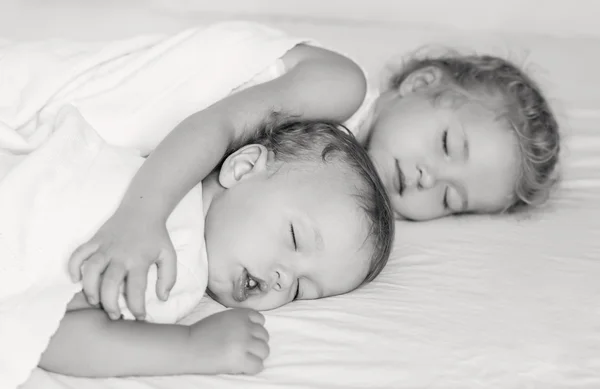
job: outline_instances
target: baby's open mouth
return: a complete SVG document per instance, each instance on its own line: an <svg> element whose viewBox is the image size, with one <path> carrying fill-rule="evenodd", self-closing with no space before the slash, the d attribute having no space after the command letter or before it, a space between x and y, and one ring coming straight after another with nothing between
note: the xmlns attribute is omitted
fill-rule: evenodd
<svg viewBox="0 0 600 389"><path fill-rule="evenodd" d="M258 287L258 281L253 278L248 272L245 268L238 279L235 286L235 290L233 292L233 297L235 301L240 302L245 301L248 297L251 291Z"/></svg>

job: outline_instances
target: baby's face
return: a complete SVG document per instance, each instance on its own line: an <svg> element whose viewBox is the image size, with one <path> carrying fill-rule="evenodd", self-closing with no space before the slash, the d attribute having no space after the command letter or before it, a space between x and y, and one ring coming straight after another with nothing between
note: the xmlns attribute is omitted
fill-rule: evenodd
<svg viewBox="0 0 600 389"><path fill-rule="evenodd" d="M373 124L369 153L375 164L389 195L398 218L414 220L427 220L460 213L493 213L501 211L509 205L514 189L518 172L519 151L514 136L505 123L496 119L493 114L480 105L473 103L456 106L443 101L433 102L422 93L411 93L401 98L393 91L383 93L378 102L378 115Z"/></svg>
<svg viewBox="0 0 600 389"><path fill-rule="evenodd" d="M227 307L247 307L260 310L272 309L296 300L314 299L346 293L360 286L368 271L371 248L367 240L368 223L353 194L351 178L341 172L336 164L289 163L282 164L277 173L269 177L266 172L242 180L213 201L206 217L205 234L209 264L209 294Z"/></svg>

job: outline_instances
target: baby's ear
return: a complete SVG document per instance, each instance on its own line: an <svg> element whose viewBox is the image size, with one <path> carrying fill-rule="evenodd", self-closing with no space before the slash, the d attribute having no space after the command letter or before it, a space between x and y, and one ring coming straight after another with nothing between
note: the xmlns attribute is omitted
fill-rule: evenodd
<svg viewBox="0 0 600 389"><path fill-rule="evenodd" d="M269 160L269 152L263 145L255 144L249 144L237 150L227 157L222 166L219 173L219 183L224 187L228 189L234 186L243 179L249 178L266 171Z"/></svg>
<svg viewBox="0 0 600 389"><path fill-rule="evenodd" d="M442 70L435 66L429 66L415 70L409 74L399 86L398 93L402 96L406 96L406 95L414 92L432 88L439 86L442 82L444 77Z"/></svg>

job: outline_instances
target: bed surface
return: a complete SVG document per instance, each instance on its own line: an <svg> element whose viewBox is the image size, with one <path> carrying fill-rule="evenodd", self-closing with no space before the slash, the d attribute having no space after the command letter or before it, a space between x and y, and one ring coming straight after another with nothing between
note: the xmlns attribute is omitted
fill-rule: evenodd
<svg viewBox="0 0 600 389"><path fill-rule="evenodd" d="M349 55L367 69L372 82L378 82L379 70L392 54L403 54L429 43L503 55L524 64L549 94L563 129L562 182L547 207L516 217L481 216L447 219L426 223L398 223L395 251L388 266L377 281L349 295L317 301L295 303L266 314L272 352L264 372L257 376L183 377L95 380L72 378L36 371L23 389L102 388L126 389L207 388L376 388L595 389L600 388L600 135L600 36L552 36L548 34L519 31L488 33L480 30L402 23L360 23L356 21L313 21L310 17L279 19L272 16L251 15L294 34L309 37ZM21 7L10 1L0 7L0 37L19 40L52 37L91 40L106 40L153 32L169 32L227 17L228 13L183 12L186 2L174 2L178 8L140 6L140 1L108 2L103 9L95 0L77 8L72 1L56 2L42 10L33 7L41 3L25 1ZM206 299L186 321L190 323L220 308Z"/></svg>

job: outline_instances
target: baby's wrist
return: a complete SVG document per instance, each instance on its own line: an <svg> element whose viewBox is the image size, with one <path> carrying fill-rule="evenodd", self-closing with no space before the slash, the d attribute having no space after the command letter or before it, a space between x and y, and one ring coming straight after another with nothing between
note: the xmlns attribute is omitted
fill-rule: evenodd
<svg viewBox="0 0 600 389"><path fill-rule="evenodd" d="M204 336L199 336L199 331L202 331L197 323L187 327L187 331L186 350L182 354L183 363L189 374L210 375L224 373L230 373L227 371L223 371L219 363L223 356L214 347L212 337L208 338Z"/></svg>
<svg viewBox="0 0 600 389"><path fill-rule="evenodd" d="M185 374L210 374L210 371L207 371L208 366L206 364L207 362L204 354L202 353L206 351L193 336L192 326L185 326L186 334L183 346L183 351L180 355L180 360L178 361L185 371Z"/></svg>

